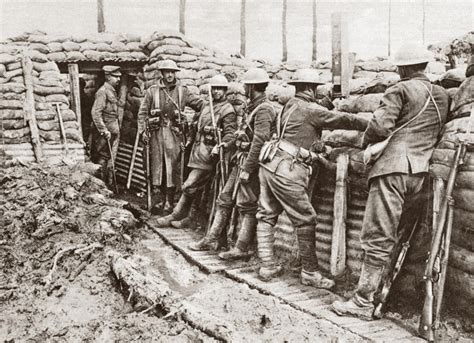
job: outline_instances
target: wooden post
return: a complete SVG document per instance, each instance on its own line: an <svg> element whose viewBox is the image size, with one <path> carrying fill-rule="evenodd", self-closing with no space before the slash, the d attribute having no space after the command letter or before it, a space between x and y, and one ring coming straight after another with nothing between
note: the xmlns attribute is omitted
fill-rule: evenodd
<svg viewBox="0 0 474 343"><path fill-rule="evenodd" d="M35 105L34 95L33 76L32 78L33 65L29 57L23 55L21 63L22 63L23 76L25 81L26 92L24 105L23 109L25 113L25 120L28 124L30 129L31 135L31 140L35 157L37 162L41 162L43 158L43 154L41 144L36 118Z"/></svg>
<svg viewBox="0 0 474 343"><path fill-rule="evenodd" d="M118 97L118 110L119 126L121 129L123 119L125 104L126 104L128 88L128 74L124 73L123 72L120 82Z"/></svg>
<svg viewBox="0 0 474 343"><path fill-rule="evenodd" d="M70 85L71 97L71 106L76 115L76 119L78 123L79 127L79 131L82 138L82 120L80 94L79 70L79 69L77 64L69 64L68 69Z"/></svg>
<svg viewBox="0 0 474 343"><path fill-rule="evenodd" d="M391 16L392 2L393 1L389 0L388 7L389 5L388 12L388 55L390 58L391 54Z"/></svg>
<svg viewBox="0 0 474 343"><path fill-rule="evenodd" d="M345 15L341 13L332 13L332 65L333 91L336 97L348 97L350 92L349 82L352 72L350 68L348 49L348 38L347 19Z"/></svg>
<svg viewBox="0 0 474 343"><path fill-rule="evenodd" d="M241 0L241 4L240 23L240 54L243 56L247 55L246 54L246 0Z"/></svg>
<svg viewBox="0 0 474 343"><path fill-rule="evenodd" d="M105 26L104 11L104 5L103 0L97 0L97 11L98 29L98 33L105 32L106 28Z"/></svg>
<svg viewBox="0 0 474 343"><path fill-rule="evenodd" d="M186 4L186 0L180 0L179 11L179 29L180 33L185 34L185 20Z"/></svg>
<svg viewBox="0 0 474 343"><path fill-rule="evenodd" d="M287 61L288 57L287 40L287 0L283 0L282 15L282 60L283 62Z"/></svg>
<svg viewBox="0 0 474 343"><path fill-rule="evenodd" d="M340 275L345 271L346 261L346 228L347 206L347 182L348 174L349 156L347 153L343 153L337 157L336 183L334 196L333 219L333 225L332 240L330 264L330 269L331 275L336 276Z"/></svg>
<svg viewBox="0 0 474 343"><path fill-rule="evenodd" d="M315 61L317 60L317 19L316 4L316 0L313 0L312 5L312 16L313 20L312 35L312 60Z"/></svg>

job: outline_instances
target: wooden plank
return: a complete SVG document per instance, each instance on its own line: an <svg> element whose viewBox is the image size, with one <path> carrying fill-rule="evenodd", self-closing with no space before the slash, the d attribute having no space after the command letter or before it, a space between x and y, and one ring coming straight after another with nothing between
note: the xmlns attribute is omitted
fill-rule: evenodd
<svg viewBox="0 0 474 343"><path fill-rule="evenodd" d="M331 248L330 271L332 276L338 276L344 273L346 264L346 229L347 207L347 184L349 161L349 157L347 153L343 153L337 157L336 183L334 197L334 206L333 211L334 215L333 224Z"/></svg>
<svg viewBox="0 0 474 343"><path fill-rule="evenodd" d="M30 58L26 55L22 55L21 63L22 65L23 75L25 83L26 92L24 104L25 120L28 124L30 129L31 135L31 140L36 161L41 162L43 158L43 155L39 132L36 120L36 116L34 95L33 78L32 73L33 69L33 65Z"/></svg>
<svg viewBox="0 0 474 343"><path fill-rule="evenodd" d="M69 64L68 67L69 80L70 84L71 98L71 108L76 115L76 119L78 123L80 134L82 138L82 122L81 120L82 116L81 111L80 90L79 73L79 69L77 64Z"/></svg>
<svg viewBox="0 0 474 343"><path fill-rule="evenodd" d="M349 70L350 62L349 64L348 43L348 29L346 15L339 12L332 14L331 18L332 22L332 72L335 97L345 97L349 96L350 89L349 86L349 80L351 77Z"/></svg>

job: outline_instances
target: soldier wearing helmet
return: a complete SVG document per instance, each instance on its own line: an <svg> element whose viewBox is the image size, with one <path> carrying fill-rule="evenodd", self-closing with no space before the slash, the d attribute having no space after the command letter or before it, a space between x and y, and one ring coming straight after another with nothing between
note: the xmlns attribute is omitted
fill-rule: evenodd
<svg viewBox="0 0 474 343"><path fill-rule="evenodd" d="M175 190L180 181L179 174L179 156L182 149L180 142L181 133L179 126L180 114L186 105L199 112L202 106L202 99L188 92L186 87L181 86L176 79L176 72L180 70L173 60L161 60L157 66L163 77L158 80L157 84L150 87L146 92L138 113L138 130L142 133L142 139L150 142L151 178L154 194L161 190L162 195L160 204L155 204L152 210L153 214L162 211L168 213L173 209ZM149 118L150 136L144 134L145 118Z"/></svg>
<svg viewBox="0 0 474 343"><path fill-rule="evenodd" d="M296 90L295 96L286 103L277 121L277 135L273 140L265 144L260 155L260 195L257 216L258 223L257 231L258 254L261 261L261 266L258 273L260 278L266 281L278 275L282 270L276 263L274 255L274 242L275 224L282 211L286 212L297 234L300 255L302 263L301 282L306 285L311 285L318 288L330 288L334 286L334 281L326 278L317 271L318 264L315 249L315 236L316 214L308 195L308 187L309 179L312 173L312 163L317 160L317 154L324 152L324 146L321 140L322 129L345 129L364 130L367 125L366 120L355 115L328 110L317 103L316 90L318 85L323 84L317 71L313 69L300 69L295 72L292 79L289 83L295 86Z"/></svg>
<svg viewBox="0 0 474 343"><path fill-rule="evenodd" d="M222 139L221 147L217 146L215 129L212 122L210 102L206 103L197 115L197 128L196 137L191 151L188 166L192 169L182 187L182 194L176 206L171 214L160 218L156 222L159 227L166 227L171 225L171 222L182 220L188 216L190 211L194 196L205 187L213 173L216 165L218 149L230 150L234 144L234 133L236 129L236 115L233 106L227 101L225 97L228 85L227 79L222 75L216 75L210 79L211 92L213 103L213 108L217 129L221 131Z"/></svg>
<svg viewBox="0 0 474 343"><path fill-rule="evenodd" d="M250 101L247 107L247 113L236 133L236 143L237 151L233 159L234 164L228 179L218 198L216 215L207 235L198 242L189 244L189 248L193 250L218 250L218 237L228 224L234 204L241 218L241 228L234 248L218 255L223 259L238 259L248 256L248 252L256 231L256 214L258 206L259 189L258 172L259 168L258 157L262 146L265 141L270 139L275 127L276 112L272 105L266 98L265 91L269 82L269 77L265 70L256 68L251 68L242 76L246 95Z"/></svg>
<svg viewBox="0 0 474 343"><path fill-rule="evenodd" d="M423 204L423 200L420 196L424 193L428 178L429 162L442 129L447 117L449 100L446 91L441 87L431 84L424 71L429 61L428 51L422 47L414 44L408 44L401 48L395 56L395 62L402 80L386 90L380 105L363 135L363 146L391 138L379 157L372 166L368 176L369 180L369 194L365 211L361 237L361 246L364 251L364 257L358 285L353 297L346 302L336 301L331 307L338 315L349 315L371 320L374 308L373 297L379 285L385 267L389 262L394 249L403 232L399 232L398 226L403 212L417 213L423 208L414 210L408 206L412 204Z"/></svg>

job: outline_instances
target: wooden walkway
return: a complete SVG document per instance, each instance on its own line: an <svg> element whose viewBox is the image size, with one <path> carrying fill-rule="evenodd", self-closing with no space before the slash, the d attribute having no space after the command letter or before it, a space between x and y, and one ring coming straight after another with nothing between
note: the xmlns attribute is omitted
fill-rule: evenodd
<svg viewBox="0 0 474 343"><path fill-rule="evenodd" d="M297 309L319 318L327 320L342 328L370 341L385 342L423 342L424 340L415 336L413 332L388 319L383 319L369 322L355 318L338 316L329 309L330 304L341 297L333 292L302 285L299 280L298 275L294 273L288 273L269 282L264 282L257 278L257 267L255 259L248 262L237 261L231 262L221 260L216 253L211 251L203 252L195 252L187 248L188 244L197 240L202 236L194 232L169 228L156 228L150 221L149 226L167 243L178 251L191 263L198 266L203 270L209 273L220 273L239 282L245 283L265 294L273 296Z"/></svg>

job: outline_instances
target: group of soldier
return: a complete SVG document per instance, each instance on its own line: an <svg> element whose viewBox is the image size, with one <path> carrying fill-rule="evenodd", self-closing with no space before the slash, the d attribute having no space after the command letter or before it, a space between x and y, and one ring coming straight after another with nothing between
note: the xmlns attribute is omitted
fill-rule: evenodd
<svg viewBox="0 0 474 343"><path fill-rule="evenodd" d="M172 60L162 60L159 65L162 78L147 90L138 113L138 130L144 143L150 145L151 183L155 194L161 193L162 203L156 205L164 215L154 217L158 227L182 227L183 221L192 222L196 220L192 209L202 207L201 194L206 185L212 182L217 193L210 225L203 238L189 245L192 250L218 250L220 236L226 229L235 210L240 216L241 225L234 247L218 254L222 260L248 258L255 236L260 263L258 276L266 281L282 274L282 269L274 256L275 226L279 215L285 210L296 232L301 263L301 283L330 290L336 283L318 271L318 262L315 249L315 231L317 216L310 200L309 183L314 168L326 151L320 135L324 129L346 129L364 131L361 148L390 139L371 167L369 175L369 194L360 238L364 256L360 278L354 296L345 302L335 302L331 308L339 315L352 315L368 319L372 316L374 295L400 235L397 229L406 203L423 192L427 185L429 161L447 117L449 105L448 93L441 87L432 84L424 72L430 57L425 48L408 44L397 53L396 62L401 80L387 90L371 121L355 114L337 112L332 106L318 102L317 87L323 84L317 71L312 69L297 70L289 82L297 91L280 112L266 97L265 92L270 80L265 70L256 68L247 69L242 79L248 103L243 117L238 124L236 111L225 95L230 84L222 74L210 78L208 100L190 92L177 81L176 74L179 69ZM105 67L106 83L97 93L92 113L97 141L97 163L104 165L110 156L104 147L106 142L117 138L119 126L113 115L116 111L117 97L114 88L120 73L117 67ZM196 111L192 119L196 124L194 142L183 139L182 122L185 105ZM190 150L187 179L180 181L180 156ZM181 187L181 194L175 206L174 200L177 187Z"/></svg>

